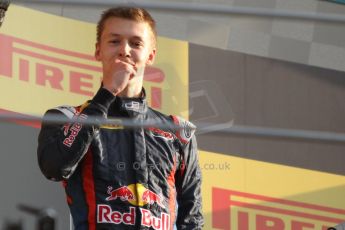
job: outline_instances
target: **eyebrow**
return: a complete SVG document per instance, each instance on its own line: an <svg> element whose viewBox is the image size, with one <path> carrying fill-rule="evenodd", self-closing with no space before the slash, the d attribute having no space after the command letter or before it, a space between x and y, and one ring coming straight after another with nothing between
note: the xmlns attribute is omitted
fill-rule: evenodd
<svg viewBox="0 0 345 230"><path fill-rule="evenodd" d="M122 35L114 33L110 33L109 36L112 37L122 37ZM142 37L138 36L134 36L131 38L137 39L141 41L143 41Z"/></svg>

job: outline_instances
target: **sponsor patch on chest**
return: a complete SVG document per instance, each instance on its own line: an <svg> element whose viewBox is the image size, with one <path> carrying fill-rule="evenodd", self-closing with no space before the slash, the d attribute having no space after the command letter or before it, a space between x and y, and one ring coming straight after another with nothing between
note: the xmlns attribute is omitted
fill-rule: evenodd
<svg viewBox="0 0 345 230"><path fill-rule="evenodd" d="M102 224L104 223L108 224L112 224L119 225L117 224L130 225L135 225L137 219L136 214L137 216L136 207L129 207L129 212L122 212L113 210L110 205L100 204L97 207L97 223ZM140 208L140 214L141 216L140 221L140 225L143 226L148 227L152 229L159 230L171 230L170 215L166 213L161 213L160 217L157 217L152 214L150 210L142 208Z"/></svg>

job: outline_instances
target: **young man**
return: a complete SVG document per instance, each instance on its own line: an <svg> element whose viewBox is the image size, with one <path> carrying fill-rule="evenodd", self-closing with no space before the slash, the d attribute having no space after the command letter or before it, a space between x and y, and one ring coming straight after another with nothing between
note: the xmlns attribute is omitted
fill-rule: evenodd
<svg viewBox="0 0 345 230"><path fill-rule="evenodd" d="M77 116L81 120L86 120L93 115L106 118L122 117L145 122L171 122L188 128L178 131L154 127L147 129L126 129L119 127L96 126L84 125L80 122L62 125L43 123L39 138L38 159L41 170L48 179L63 182L66 192L68 202L76 230L111 229L151 229L172 230L174 224L180 229L201 229L203 225L201 205L201 175L198 163L197 148L192 124L178 117L164 115L148 107L143 86L144 67L153 63L156 53L156 38L155 23L149 13L142 9L134 8L111 8L103 13L97 27L96 59L102 63L103 71L102 86L90 102L78 107L60 107L48 110L46 114L66 116L70 118Z"/></svg>

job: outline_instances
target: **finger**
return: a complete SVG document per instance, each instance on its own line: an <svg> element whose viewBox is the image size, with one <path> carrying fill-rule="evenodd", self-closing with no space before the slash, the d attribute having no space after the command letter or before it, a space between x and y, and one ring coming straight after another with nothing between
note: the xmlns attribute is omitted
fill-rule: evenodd
<svg viewBox="0 0 345 230"><path fill-rule="evenodd" d="M118 63L122 63L128 65L135 66L135 63L129 60L117 59L119 58L115 59L115 62Z"/></svg>
<svg viewBox="0 0 345 230"><path fill-rule="evenodd" d="M137 72L137 68L135 64L132 64L122 60L117 59L116 61L115 59L115 63L119 65L128 71L133 72L134 70L135 74Z"/></svg>

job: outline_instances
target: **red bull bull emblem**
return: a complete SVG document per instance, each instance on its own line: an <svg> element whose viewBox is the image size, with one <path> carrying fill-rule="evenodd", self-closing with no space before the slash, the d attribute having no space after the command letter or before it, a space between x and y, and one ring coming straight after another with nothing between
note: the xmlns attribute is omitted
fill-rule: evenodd
<svg viewBox="0 0 345 230"><path fill-rule="evenodd" d="M110 186L109 185L107 193L109 194L109 197L106 198L107 201L115 200L119 198L121 201L125 201L134 200L135 198L135 196L131 190L126 186L121 187L113 190L114 189Z"/></svg>
<svg viewBox="0 0 345 230"><path fill-rule="evenodd" d="M145 190L142 196L142 199L144 203L147 203L151 205L155 203L157 203L159 206L164 207L161 201L162 200L161 196L160 196L153 192L148 189L146 190Z"/></svg>
<svg viewBox="0 0 345 230"><path fill-rule="evenodd" d="M133 184L114 189L110 186L108 186L107 193L109 196L104 199L108 202L110 202L118 199L124 202L128 202L133 205L141 207L148 204L152 205L156 204L164 208L162 196L148 189L141 184L137 183L138 184ZM102 204L97 206L97 222L100 223L121 224L130 225L134 225L136 220L136 207L130 207L128 212L121 212L113 210L109 205ZM140 208L141 218L141 226L151 227L156 230L171 230L170 214L165 213L161 213L160 217L157 217L152 214L150 210L142 208Z"/></svg>

